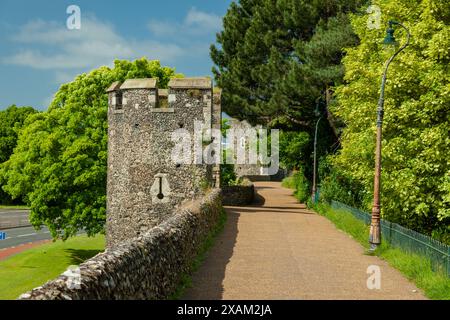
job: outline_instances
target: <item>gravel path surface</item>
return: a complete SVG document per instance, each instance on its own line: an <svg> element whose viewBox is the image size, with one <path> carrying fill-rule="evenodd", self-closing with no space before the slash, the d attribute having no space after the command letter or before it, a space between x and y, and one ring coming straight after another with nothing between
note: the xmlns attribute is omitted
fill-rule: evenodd
<svg viewBox="0 0 450 320"><path fill-rule="evenodd" d="M292 196L292 190L282 188L279 182L257 182L258 204L248 207L226 207L228 218L224 231L220 234L203 264L192 278L192 287L185 292L184 299L425 299L420 290L386 262L377 257L364 255L364 248L348 235L336 229L334 225L325 218L307 209ZM381 274L381 288L369 290L367 286L368 275L367 270L370 265L380 266Z"/></svg>

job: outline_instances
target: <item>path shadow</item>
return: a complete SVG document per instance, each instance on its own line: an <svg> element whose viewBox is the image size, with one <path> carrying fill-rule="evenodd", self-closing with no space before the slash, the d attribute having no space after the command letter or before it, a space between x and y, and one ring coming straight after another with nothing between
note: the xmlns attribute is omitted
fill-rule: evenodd
<svg viewBox="0 0 450 320"><path fill-rule="evenodd" d="M205 259L200 267L191 277L192 281L190 287L188 287L180 299L187 300L218 300L223 299L225 274L235 248L239 231L238 224L241 214L250 213L256 213L259 211L272 211L281 213L310 214L314 214L305 208L299 207L296 202L291 203L296 207L264 207L266 200L264 196L257 190L270 189L273 187L262 187L258 186L255 190L255 196L252 204L244 207L242 206L238 207L230 206L225 207L227 214L227 221L223 231L217 237L213 246L208 252Z"/></svg>
<svg viewBox="0 0 450 320"><path fill-rule="evenodd" d="M202 265L192 276L192 286L186 290L181 299L186 300L218 300L222 299L224 290L223 283L225 277L226 267L230 261L236 243L238 231L238 223L240 215L236 208L226 207L227 219L224 229L217 237L213 246L209 251Z"/></svg>
<svg viewBox="0 0 450 320"><path fill-rule="evenodd" d="M312 211L305 206L297 205L299 206L282 206L284 207L276 206L264 206L263 209L266 209L270 211L274 211L281 210L279 211L292 210L305 210Z"/></svg>
<svg viewBox="0 0 450 320"><path fill-rule="evenodd" d="M315 213L313 212L308 211L310 210L299 208L284 208L284 210L274 209L270 207L240 207L239 209L241 213L257 213L261 212L270 213L291 214L301 214L310 215Z"/></svg>
<svg viewBox="0 0 450 320"><path fill-rule="evenodd" d="M266 186L258 185L257 188L260 189L277 189L274 187L270 186Z"/></svg>
<svg viewBox="0 0 450 320"><path fill-rule="evenodd" d="M85 249L65 249L64 251L70 254L70 263L74 265L78 265L89 259L93 257L99 253L103 252L103 250Z"/></svg>
<svg viewBox="0 0 450 320"><path fill-rule="evenodd" d="M249 207L259 207L264 205L266 201L266 200L260 193L259 194L257 189L255 189L254 199L253 202ZM260 189L259 186L258 189Z"/></svg>
<svg viewBox="0 0 450 320"><path fill-rule="evenodd" d="M22 265L20 266L16 266L16 268L23 269L36 269L40 267L36 266ZM3 267L0 267L1 270Z"/></svg>

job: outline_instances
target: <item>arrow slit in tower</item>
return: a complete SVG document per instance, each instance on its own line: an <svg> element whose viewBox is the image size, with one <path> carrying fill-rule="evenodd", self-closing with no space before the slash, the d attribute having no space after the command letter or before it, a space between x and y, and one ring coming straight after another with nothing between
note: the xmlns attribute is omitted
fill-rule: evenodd
<svg viewBox="0 0 450 320"><path fill-rule="evenodd" d="M159 192L157 196L158 199L163 199L164 197L163 193L162 192L162 177L159 177Z"/></svg>

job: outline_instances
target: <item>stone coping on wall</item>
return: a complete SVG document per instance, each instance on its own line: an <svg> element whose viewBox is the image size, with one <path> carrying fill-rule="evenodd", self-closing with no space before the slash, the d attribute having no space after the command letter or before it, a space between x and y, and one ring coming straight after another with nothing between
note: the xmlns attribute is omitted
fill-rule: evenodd
<svg viewBox="0 0 450 320"><path fill-rule="evenodd" d="M105 92L107 93L119 90L122 83L120 81L117 81L113 82L110 86Z"/></svg>
<svg viewBox="0 0 450 320"><path fill-rule="evenodd" d="M211 89L212 87L212 82L210 78L204 77L192 77L190 78L174 78L170 79L168 86L169 88L180 89Z"/></svg>
<svg viewBox="0 0 450 320"><path fill-rule="evenodd" d="M118 81L112 83L105 92L107 93L120 90L137 89L156 89L158 85L158 78L143 78L141 79L127 79L122 83ZM168 87L174 89L212 89L212 79L205 77L191 77L189 78L171 78L168 84ZM165 89L160 89L161 93L160 95L167 95L169 90Z"/></svg>
<svg viewBox="0 0 450 320"><path fill-rule="evenodd" d="M142 79L127 79L120 87L121 90L132 89L155 89L157 86L158 79L156 78L144 78Z"/></svg>
<svg viewBox="0 0 450 320"><path fill-rule="evenodd" d="M175 292L183 275L190 272L192 264L206 238L217 224L222 210L220 189L213 189L201 199L188 206L184 206L164 222L153 228L143 235L120 244L82 263L76 271L67 271L56 279L48 282L42 286L20 296L21 300L87 300L166 299Z"/></svg>

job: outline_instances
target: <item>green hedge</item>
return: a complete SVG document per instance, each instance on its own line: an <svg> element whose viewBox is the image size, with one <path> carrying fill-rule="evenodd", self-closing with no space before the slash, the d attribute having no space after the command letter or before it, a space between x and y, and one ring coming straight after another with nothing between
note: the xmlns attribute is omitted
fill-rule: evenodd
<svg viewBox="0 0 450 320"><path fill-rule="evenodd" d="M294 189L294 195L297 199L300 202L305 203L308 199L310 196L310 185L308 181L305 177L302 171L297 171L292 175L284 179L282 183L282 186L287 188Z"/></svg>

